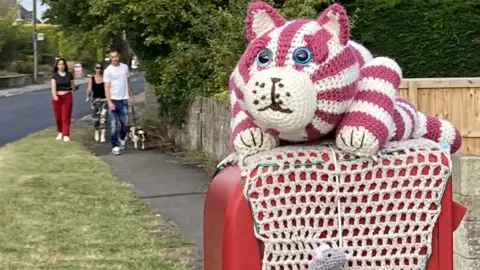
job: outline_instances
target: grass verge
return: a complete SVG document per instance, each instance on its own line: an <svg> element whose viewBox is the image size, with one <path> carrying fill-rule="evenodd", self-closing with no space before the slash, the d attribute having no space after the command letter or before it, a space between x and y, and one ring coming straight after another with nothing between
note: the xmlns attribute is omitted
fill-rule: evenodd
<svg viewBox="0 0 480 270"><path fill-rule="evenodd" d="M153 215L147 206L137 200L126 185L117 180L112 174L110 168L99 158L94 156L79 143L54 141L55 133L53 129L47 129L0 148L0 262L0 269L63 269L140 269L144 270L173 269L191 269L190 257L191 243L169 230L163 220Z"/></svg>

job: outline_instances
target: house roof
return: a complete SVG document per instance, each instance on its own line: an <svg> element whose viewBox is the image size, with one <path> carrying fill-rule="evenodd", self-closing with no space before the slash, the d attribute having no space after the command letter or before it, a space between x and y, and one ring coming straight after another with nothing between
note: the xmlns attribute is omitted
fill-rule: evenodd
<svg viewBox="0 0 480 270"><path fill-rule="evenodd" d="M19 2L18 0L7 0L7 2L10 6L14 6L18 4L19 8L19 14L17 15L17 19L19 19L27 21L31 21L33 16L32 11L29 11L24 8ZM41 22L37 17L36 19L37 23L41 23Z"/></svg>

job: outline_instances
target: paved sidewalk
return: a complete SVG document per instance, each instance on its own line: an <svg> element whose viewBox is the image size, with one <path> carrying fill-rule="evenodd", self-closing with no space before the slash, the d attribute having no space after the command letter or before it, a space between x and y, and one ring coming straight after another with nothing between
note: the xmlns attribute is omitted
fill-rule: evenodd
<svg viewBox="0 0 480 270"><path fill-rule="evenodd" d="M161 215L177 232L190 238L196 245L194 251L197 258L197 269L202 269L202 263L201 258L203 246L203 209L205 193L212 175L207 175L202 169L187 165L178 164L173 156L156 149L148 149L148 144L146 150L135 150L131 141L127 145L127 149L119 156L111 155L111 146L109 142L103 143L96 143L92 141L89 145L90 150L112 167L115 175L121 180L131 185L131 189L138 195L139 199L149 205L157 215ZM142 94L136 97L138 111L137 116L141 114L142 108Z"/></svg>
<svg viewBox="0 0 480 270"><path fill-rule="evenodd" d="M25 93L50 89L50 82L43 84L34 84L18 88L0 89L0 97L8 97L16 95ZM80 85L88 82L89 78L83 78L79 79L75 79L75 85Z"/></svg>

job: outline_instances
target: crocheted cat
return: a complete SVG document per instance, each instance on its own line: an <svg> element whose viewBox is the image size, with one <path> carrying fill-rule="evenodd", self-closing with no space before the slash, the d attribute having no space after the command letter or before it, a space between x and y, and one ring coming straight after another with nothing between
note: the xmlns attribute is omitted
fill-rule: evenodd
<svg viewBox="0 0 480 270"><path fill-rule="evenodd" d="M382 57L373 58L370 52L358 43L349 40L349 27L347 13L341 5L334 4L324 10L317 20L296 19L288 22L271 6L263 2L254 2L249 4L246 19L246 34L249 44L230 77L229 87L232 110L232 129L231 144L237 154L247 155L276 147L281 139L290 142L314 141L334 133L337 146L342 150L358 156L369 156L375 154L389 141L396 141L422 137L439 142L444 141L448 143L452 153L459 149L462 139L458 130L449 122L418 112L409 101L396 96L402 77L402 71L396 62L388 58Z"/></svg>
<svg viewBox="0 0 480 270"><path fill-rule="evenodd" d="M315 252L312 260L309 266L308 270L335 270L344 269L342 268L349 259L349 255L342 251L332 249L329 245L324 244L319 247L315 249Z"/></svg>

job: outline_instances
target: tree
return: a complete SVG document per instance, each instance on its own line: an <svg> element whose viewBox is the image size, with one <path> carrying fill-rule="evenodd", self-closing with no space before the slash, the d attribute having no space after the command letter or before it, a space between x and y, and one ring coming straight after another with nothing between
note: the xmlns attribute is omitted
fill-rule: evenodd
<svg viewBox="0 0 480 270"><path fill-rule="evenodd" d="M27 33L21 24L16 23L17 13L18 7L14 6L13 7L5 0L0 0L0 7L8 7L0 9L0 69L2 70L9 69L14 60L25 60L27 51L31 44L31 33Z"/></svg>
<svg viewBox="0 0 480 270"><path fill-rule="evenodd" d="M61 32L60 34L58 56L77 61L82 61L87 67L91 66L96 61L103 61L105 48L112 35L104 30L108 29L102 26L105 16L101 14L96 15L90 12L91 8L91 2L83 0L71 0L67 1L59 0L43 0L42 3L48 5L48 9L45 12L42 18L53 24L59 25Z"/></svg>
<svg viewBox="0 0 480 270"><path fill-rule="evenodd" d="M78 32L89 32L102 23L104 18L101 16L93 16L89 11L91 2L83 0L70 0L66 1L62 0L42 0L42 4L47 4L48 8L41 18L47 20L52 24L60 25L63 31L68 35Z"/></svg>

